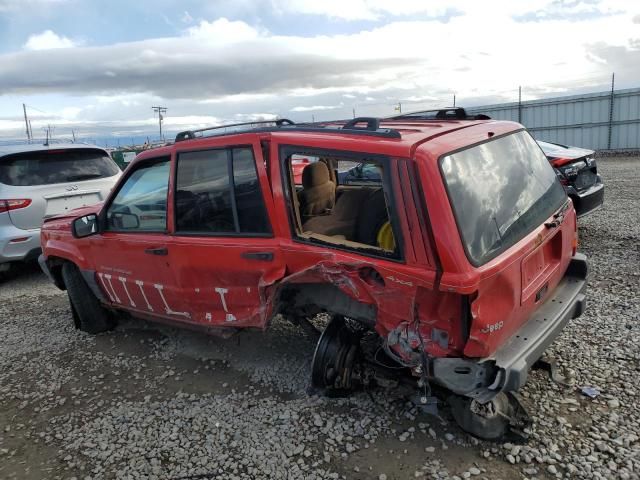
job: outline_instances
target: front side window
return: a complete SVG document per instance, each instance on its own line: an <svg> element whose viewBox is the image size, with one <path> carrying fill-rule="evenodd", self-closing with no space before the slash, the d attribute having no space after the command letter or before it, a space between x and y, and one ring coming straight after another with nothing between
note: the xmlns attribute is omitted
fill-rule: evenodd
<svg viewBox="0 0 640 480"><path fill-rule="evenodd" d="M165 232L167 227L167 199L170 165L169 157L144 164L130 174L120 189L107 211L107 230L118 231L145 232Z"/></svg>
<svg viewBox="0 0 640 480"><path fill-rule="evenodd" d="M177 169L176 206L176 230L181 233L270 235L270 228L257 174L254 155L251 148L239 148L221 149L181 153L178 158Z"/></svg>
<svg viewBox="0 0 640 480"><path fill-rule="evenodd" d="M484 264L518 242L560 208L566 200L566 195L546 157L528 132L520 131L441 158L441 168L463 243L470 261L477 266Z"/></svg>

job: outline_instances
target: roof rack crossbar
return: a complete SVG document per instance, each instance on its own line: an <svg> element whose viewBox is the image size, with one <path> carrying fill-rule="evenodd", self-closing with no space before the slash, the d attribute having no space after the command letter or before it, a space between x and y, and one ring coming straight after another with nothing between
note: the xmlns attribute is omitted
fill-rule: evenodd
<svg viewBox="0 0 640 480"><path fill-rule="evenodd" d="M346 122L342 127L342 129L364 130L375 131L379 130L380 122L380 118L374 117L356 117ZM359 127L358 125L362 123L366 123L366 127Z"/></svg>
<svg viewBox="0 0 640 480"><path fill-rule="evenodd" d="M395 129L385 128L380 128L376 130L365 128L347 128L343 127L337 128L331 128L320 126L312 126L315 124L297 124L296 126L285 126L282 130L298 132L319 133L331 133L378 137L392 139L400 139L401 135L399 131Z"/></svg>
<svg viewBox="0 0 640 480"><path fill-rule="evenodd" d="M234 127L254 125L274 124L279 127L285 125L294 125L294 122L285 118L286 119L262 120L229 124L199 129L189 130L178 133L175 140L177 142L196 138L196 133L201 133L209 131Z"/></svg>
<svg viewBox="0 0 640 480"><path fill-rule="evenodd" d="M446 107L444 108L434 109L411 112L390 117L387 119L396 120L473 120L487 120L491 118L483 114L469 115L463 107Z"/></svg>

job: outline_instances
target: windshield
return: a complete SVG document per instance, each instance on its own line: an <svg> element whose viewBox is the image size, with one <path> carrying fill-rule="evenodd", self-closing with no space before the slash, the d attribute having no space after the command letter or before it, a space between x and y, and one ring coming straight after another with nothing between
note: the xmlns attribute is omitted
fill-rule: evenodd
<svg viewBox="0 0 640 480"><path fill-rule="evenodd" d="M118 173L119 169L105 151L94 149L70 149L70 150L26 152L7 156L0 160L0 183L15 186L31 186L73 182L110 177Z"/></svg>
<svg viewBox="0 0 640 480"><path fill-rule="evenodd" d="M477 266L484 264L513 245L542 223L566 202L566 195L546 157L527 131L521 131L441 158L441 167L462 239L470 261Z"/></svg>

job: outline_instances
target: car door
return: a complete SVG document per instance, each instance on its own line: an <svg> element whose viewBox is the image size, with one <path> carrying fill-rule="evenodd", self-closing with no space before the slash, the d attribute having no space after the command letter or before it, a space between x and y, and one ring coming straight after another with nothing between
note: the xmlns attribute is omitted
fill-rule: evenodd
<svg viewBox="0 0 640 480"><path fill-rule="evenodd" d="M272 200L259 143L249 145L214 147L198 150L178 151L176 163L175 202L174 215L175 233L172 246L172 264L185 310L190 312L190 322L208 326L262 327L266 324L268 313L267 300L271 286L284 275L284 265L277 240L273 234L271 223Z"/></svg>
<svg viewBox="0 0 640 480"><path fill-rule="evenodd" d="M148 315L162 317L173 320L187 320L190 313L176 309L178 293L171 265L172 261L168 231L168 196L171 160L169 156L144 160L127 173L126 178L103 211L103 227L98 235L91 237L91 249L95 262L98 281L112 304L117 307Z"/></svg>

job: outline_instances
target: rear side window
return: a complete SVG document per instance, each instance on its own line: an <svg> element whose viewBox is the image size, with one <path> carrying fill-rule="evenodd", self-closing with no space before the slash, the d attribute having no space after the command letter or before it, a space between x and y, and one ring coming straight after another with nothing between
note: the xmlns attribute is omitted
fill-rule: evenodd
<svg viewBox="0 0 640 480"><path fill-rule="evenodd" d="M232 148L180 153L178 157L177 170L176 209L176 229L179 233L266 235L271 233L263 198L259 184L253 152L251 148Z"/></svg>
<svg viewBox="0 0 640 480"><path fill-rule="evenodd" d="M547 159L528 132L521 131L441 158L441 167L462 240L471 263L478 266L488 262L513 245L542 223L566 202L566 195Z"/></svg>
<svg viewBox="0 0 640 480"><path fill-rule="evenodd" d="M15 186L29 186L75 182L110 177L117 174L120 170L110 157L104 151L92 149L74 149L70 150L29 152L15 154L0 158L0 183Z"/></svg>

